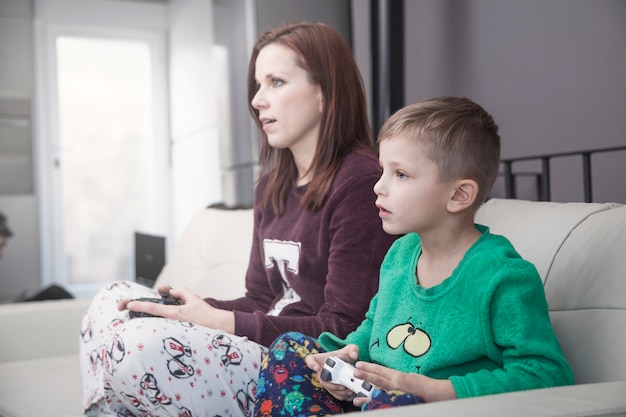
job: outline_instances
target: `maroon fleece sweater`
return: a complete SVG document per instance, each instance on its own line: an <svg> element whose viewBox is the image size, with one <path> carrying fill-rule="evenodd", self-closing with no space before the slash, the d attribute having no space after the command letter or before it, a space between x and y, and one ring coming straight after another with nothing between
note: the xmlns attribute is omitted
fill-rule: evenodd
<svg viewBox="0 0 626 417"><path fill-rule="evenodd" d="M360 324L378 287L379 268L388 249L395 238L384 232L375 205L374 185L379 177L379 166L375 157L354 153L346 157L334 179L329 193L322 207L314 212L302 206L299 201L307 187L292 187L287 201L285 214L276 217L271 207L263 207L259 200L268 179L261 178L256 191L254 214L254 231L250 260L246 276L246 293L244 297L224 302L207 297L207 302L218 308L235 311L235 334L246 337L268 347L278 335L288 331L296 331L316 337L325 330L343 338Z"/></svg>

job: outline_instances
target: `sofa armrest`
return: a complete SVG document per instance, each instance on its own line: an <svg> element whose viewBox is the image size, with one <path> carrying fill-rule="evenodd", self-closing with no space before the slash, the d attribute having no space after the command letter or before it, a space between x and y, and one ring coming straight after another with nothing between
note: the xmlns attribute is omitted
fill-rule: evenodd
<svg viewBox="0 0 626 417"><path fill-rule="evenodd" d="M473 417L496 416L519 417L583 417L587 416L606 417L613 417L626 415L626 381L590 384L584 384L562 387L515 392L502 394L408 406L369 412L368 416L418 417L423 416L433 417L454 416Z"/></svg>
<svg viewBox="0 0 626 417"><path fill-rule="evenodd" d="M2 343L0 343L0 363L4 362L78 353L79 333L82 320L91 300L87 298L27 302L0 305L0 333L2 337Z"/></svg>

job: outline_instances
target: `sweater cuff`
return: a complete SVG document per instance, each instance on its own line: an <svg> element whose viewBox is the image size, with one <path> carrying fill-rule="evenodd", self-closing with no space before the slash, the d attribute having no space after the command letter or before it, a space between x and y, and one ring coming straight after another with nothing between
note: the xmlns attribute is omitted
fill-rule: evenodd
<svg viewBox="0 0 626 417"><path fill-rule="evenodd" d="M449 381L450 380L455 391L459 399L463 398L467 398L471 396L466 388L463 377L459 376L453 376L449 377Z"/></svg>
<svg viewBox="0 0 626 417"><path fill-rule="evenodd" d="M247 338L265 346L268 346L262 341L257 339L255 331L254 331L257 326L253 317L254 313L248 313L235 310L233 311L234 315L234 334L243 337L247 337Z"/></svg>

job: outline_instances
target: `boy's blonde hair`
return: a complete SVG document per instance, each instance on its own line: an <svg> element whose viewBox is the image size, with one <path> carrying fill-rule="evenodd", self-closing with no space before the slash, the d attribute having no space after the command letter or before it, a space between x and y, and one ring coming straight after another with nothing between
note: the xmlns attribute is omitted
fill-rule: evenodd
<svg viewBox="0 0 626 417"><path fill-rule="evenodd" d="M491 115L480 106L469 99L458 97L440 97L409 105L397 111L385 122L378 135L378 142L400 135L413 138L427 145L429 156L435 163L438 168L440 181L445 182L461 179L471 179L477 182L479 189L476 201L476 207L486 201L497 176L500 162L500 139L498 128Z"/></svg>

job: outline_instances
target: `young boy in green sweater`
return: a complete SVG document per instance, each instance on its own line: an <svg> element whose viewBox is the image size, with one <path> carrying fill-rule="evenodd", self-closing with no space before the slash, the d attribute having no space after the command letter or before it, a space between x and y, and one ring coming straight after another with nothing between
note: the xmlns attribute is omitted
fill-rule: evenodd
<svg viewBox="0 0 626 417"><path fill-rule="evenodd" d="M475 213L488 196L499 169L500 141L497 124L483 108L466 98L441 97L407 106L390 117L379 132L379 158L382 174L374 189L384 230L391 235L404 235L392 245L381 267L379 288L361 325L344 339L325 332L316 339L297 333L282 334L274 343L262 367L257 394L256 415L265 415L268 409L278 409L289 414L331 414L350 409L348 399L356 406L369 409L572 384L573 376L551 325L542 282L534 266L521 258L507 239L490 233L488 228L474 223ZM353 376L374 385L373 395L355 397L350 388L318 378L329 355L356 364Z"/></svg>

